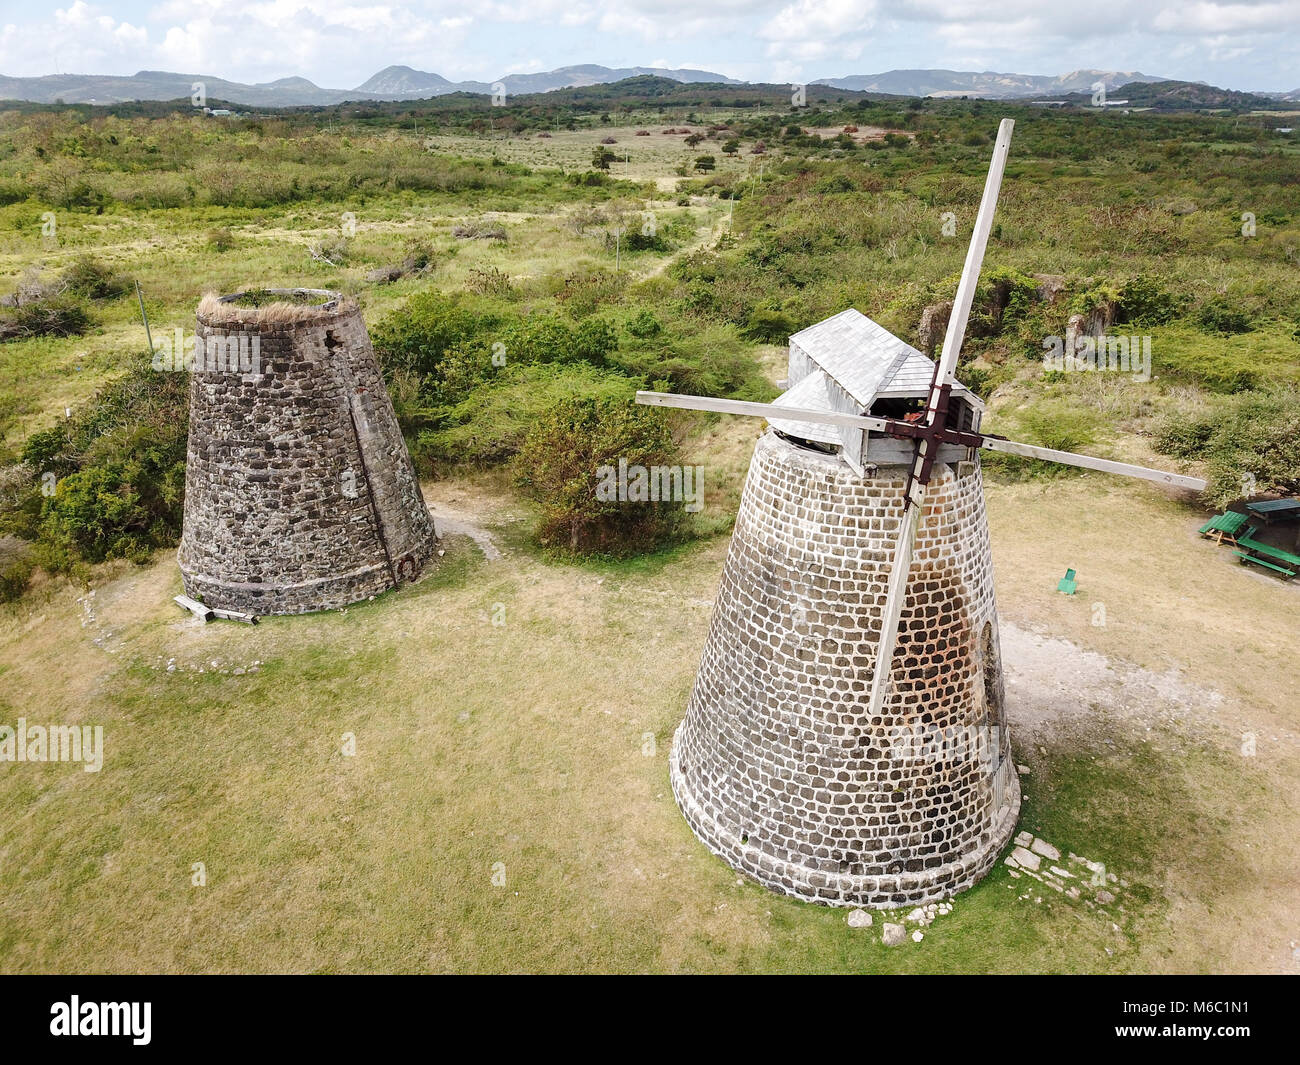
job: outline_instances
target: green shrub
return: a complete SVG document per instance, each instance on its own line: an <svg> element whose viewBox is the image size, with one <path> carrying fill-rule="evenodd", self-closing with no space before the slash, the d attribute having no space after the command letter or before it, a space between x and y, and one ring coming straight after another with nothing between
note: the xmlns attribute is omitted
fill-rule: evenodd
<svg viewBox="0 0 1300 1065"><path fill-rule="evenodd" d="M444 354L453 344L475 339L491 328L494 323L491 318L471 312L458 297L431 291L417 294L407 301L404 307L380 323L373 332L374 345L385 370L410 372L422 376L437 374Z"/></svg>
<svg viewBox="0 0 1300 1065"><path fill-rule="evenodd" d="M684 514L682 501L620 501L598 491L603 467L605 484L622 460L629 468L678 465L677 448L662 411L619 400L585 398L564 400L541 416L529 433L515 463L518 485L541 504L542 515L536 534L541 545L574 554L627 555L650 549L668 540L679 529Z"/></svg>
<svg viewBox="0 0 1300 1065"><path fill-rule="evenodd" d="M751 312L741 333L744 338L763 343L782 343L797 329L789 316L779 311L766 308L757 308Z"/></svg>
<svg viewBox="0 0 1300 1065"><path fill-rule="evenodd" d="M1018 420L1030 443L1055 450L1070 451L1079 451L1094 443L1098 426L1097 416L1091 411L1079 408L1060 401L1038 401L1032 408L1019 413Z"/></svg>
<svg viewBox="0 0 1300 1065"><path fill-rule="evenodd" d="M661 332L663 327L659 321L649 309L642 309L625 323L624 329L632 336L643 339L655 336Z"/></svg>
<svg viewBox="0 0 1300 1065"><path fill-rule="evenodd" d="M91 324L91 318L84 304L72 293L59 293L24 301L0 313L0 341L25 339L40 336L72 336L84 334Z"/></svg>
<svg viewBox="0 0 1300 1065"><path fill-rule="evenodd" d="M1204 417L1186 421L1172 414L1158 427L1154 443L1158 450L1179 457L1206 461L1208 486L1205 497L1216 506L1223 506L1249 495L1273 492L1291 494L1300 491L1300 389L1288 388L1267 392L1251 391L1220 400L1215 410Z"/></svg>
<svg viewBox="0 0 1300 1065"><path fill-rule="evenodd" d="M206 243L211 250L219 253L223 253L234 248L236 244L236 239L232 230L228 227L219 227L209 231L206 236Z"/></svg>
<svg viewBox="0 0 1300 1065"><path fill-rule="evenodd" d="M42 565L68 567L79 560L98 562L114 558L144 559L152 549L177 543L181 529L188 416L188 375L154 372L145 363L106 388L61 424L32 435L23 449L23 460L38 480L45 472L56 474L53 496L39 496L39 510L35 528ZM5 515L7 525L14 522L16 514Z"/></svg>
<svg viewBox="0 0 1300 1065"><path fill-rule="evenodd" d="M0 602L8 602L18 599L26 589L34 568L31 547L14 536L0 537Z"/></svg>
<svg viewBox="0 0 1300 1065"><path fill-rule="evenodd" d="M826 194L848 193L857 191L857 184L845 174L835 174L820 179L811 186L811 191L815 193Z"/></svg>
<svg viewBox="0 0 1300 1065"><path fill-rule="evenodd" d="M1164 324L1179 316L1185 308L1185 300L1165 290L1156 279L1147 275L1138 275L1122 283L1117 292L1117 300L1119 307L1119 322L1144 325L1157 325Z"/></svg>
<svg viewBox="0 0 1300 1065"><path fill-rule="evenodd" d="M114 273L112 269L90 255L83 255L74 261L61 275L62 282L74 293L86 299L107 299L120 297L128 291L129 283L125 277Z"/></svg>
<svg viewBox="0 0 1300 1065"><path fill-rule="evenodd" d="M417 460L426 467L489 466L509 460L518 452L532 426L542 414L561 401L575 396L630 399L636 385L621 375L581 365L522 365L509 363L495 374L489 386L473 389L456 405L435 411L431 425L419 431L414 448Z"/></svg>
<svg viewBox="0 0 1300 1065"><path fill-rule="evenodd" d="M1242 334L1252 331L1255 327L1252 315L1238 304L1222 298L1218 298L1207 302L1200 307L1196 314L1196 321L1204 330L1226 335Z"/></svg>

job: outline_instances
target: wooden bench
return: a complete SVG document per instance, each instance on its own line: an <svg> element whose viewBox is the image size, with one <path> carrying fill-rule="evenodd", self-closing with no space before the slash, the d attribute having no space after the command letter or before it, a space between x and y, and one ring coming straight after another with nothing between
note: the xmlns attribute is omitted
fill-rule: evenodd
<svg viewBox="0 0 1300 1065"><path fill-rule="evenodd" d="M1233 553L1241 558L1243 564L1248 562L1271 569L1281 574L1288 579L1296 576L1296 570L1289 569L1284 566L1275 564L1257 556L1240 551L1234 551Z"/></svg>
<svg viewBox="0 0 1300 1065"><path fill-rule="evenodd" d="M1253 538L1256 531L1253 527L1237 538L1237 544L1246 551L1234 551L1243 561L1257 564L1283 574L1288 578L1295 577L1300 570L1300 556L1258 541Z"/></svg>

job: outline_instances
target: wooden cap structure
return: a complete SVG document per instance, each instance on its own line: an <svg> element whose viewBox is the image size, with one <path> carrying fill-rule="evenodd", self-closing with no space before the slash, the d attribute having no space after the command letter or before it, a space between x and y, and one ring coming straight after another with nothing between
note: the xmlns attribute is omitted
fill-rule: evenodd
<svg viewBox="0 0 1300 1065"><path fill-rule="evenodd" d="M259 614L300 613L343 606L416 579L434 555L438 539L357 304L340 294L317 289L262 290L204 299L198 308L195 350L191 370L190 417L183 533L178 558L187 594L210 607Z"/></svg>

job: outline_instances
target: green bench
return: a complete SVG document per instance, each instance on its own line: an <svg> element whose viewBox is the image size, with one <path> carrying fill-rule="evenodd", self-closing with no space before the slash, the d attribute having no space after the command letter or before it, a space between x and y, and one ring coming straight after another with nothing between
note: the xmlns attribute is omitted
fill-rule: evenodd
<svg viewBox="0 0 1300 1065"><path fill-rule="evenodd" d="M1285 550L1261 543L1253 538L1256 531L1253 527L1237 538L1237 545L1247 550L1233 552L1242 559L1242 564L1249 562L1275 571L1289 578L1296 576L1300 569L1300 557Z"/></svg>

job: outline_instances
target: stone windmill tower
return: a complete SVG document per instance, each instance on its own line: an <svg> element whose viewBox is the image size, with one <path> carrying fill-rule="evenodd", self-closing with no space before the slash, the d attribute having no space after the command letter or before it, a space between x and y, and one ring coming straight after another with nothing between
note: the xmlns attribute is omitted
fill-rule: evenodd
<svg viewBox="0 0 1300 1065"><path fill-rule="evenodd" d="M1014 830L1020 791L1006 729L990 548L978 450L1001 450L1201 490L1205 481L1012 442L979 432L983 406L954 376L1013 127L1004 119L938 365L852 309L791 337L788 390L771 405L642 392L640 403L765 417L770 427L755 447L697 679L670 754L671 782L680 807L696 835L727 863L777 891L824 904L892 907L922 903L966 889L987 872Z"/></svg>
<svg viewBox="0 0 1300 1065"><path fill-rule="evenodd" d="M196 350L192 374L183 532L178 557L186 592L211 607L260 614L302 613L342 606L416 579L437 548L436 534L357 304L336 294L311 289L206 297L198 308Z"/></svg>

